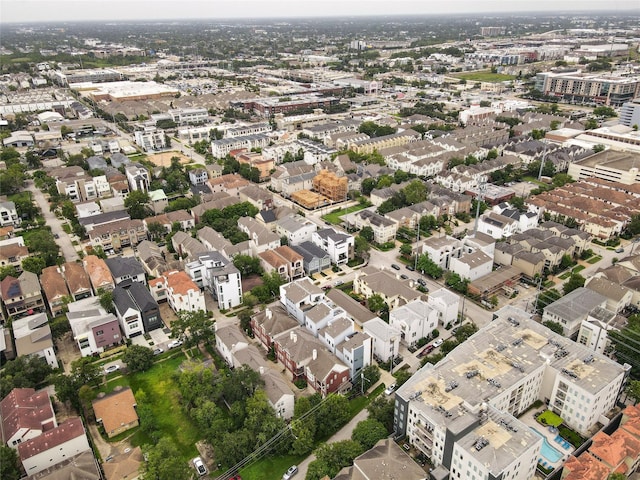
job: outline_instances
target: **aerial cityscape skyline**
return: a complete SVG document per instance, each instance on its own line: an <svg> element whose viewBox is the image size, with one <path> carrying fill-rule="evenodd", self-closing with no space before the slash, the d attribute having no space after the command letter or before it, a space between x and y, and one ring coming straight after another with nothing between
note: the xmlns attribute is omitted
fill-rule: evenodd
<svg viewBox="0 0 640 480"><path fill-rule="evenodd" d="M292 1L246 1L214 3L197 0L178 2L163 0L153 2L146 0L124 1L112 1L100 0L88 2L84 0L63 0L55 3L39 0L1 0L2 23L54 22L65 21L117 20L127 21L136 20L171 20L245 18L282 18L305 17L426 15L455 14L504 14L524 12L561 12L568 13L590 11L618 12L639 9L637 1L631 0L620 0L604 3L591 0L583 1L571 0L560 3L544 0L533 3L526 1L514 1L507 6L502 2L491 0L472 1L462 0L431 5L413 0L404 0L391 4L382 0L341 2L333 0L311 5Z"/></svg>

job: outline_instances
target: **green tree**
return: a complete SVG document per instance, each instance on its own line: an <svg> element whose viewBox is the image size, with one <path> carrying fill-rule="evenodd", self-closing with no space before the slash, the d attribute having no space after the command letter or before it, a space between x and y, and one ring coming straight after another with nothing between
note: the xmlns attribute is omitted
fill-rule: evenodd
<svg viewBox="0 0 640 480"><path fill-rule="evenodd" d="M17 278L18 274L16 268L13 266L10 265L6 266L0 267L0 281L5 279L6 277L10 276L16 278Z"/></svg>
<svg viewBox="0 0 640 480"><path fill-rule="evenodd" d="M454 335L456 339L461 344L478 331L478 327L473 323L468 323L459 327Z"/></svg>
<svg viewBox="0 0 640 480"><path fill-rule="evenodd" d="M423 254L418 257L417 262L417 269L432 278L437 279L443 276L443 269L434 262L429 258L428 254Z"/></svg>
<svg viewBox="0 0 640 480"><path fill-rule="evenodd" d="M411 244L407 243L401 245L399 250L400 254L404 256L405 257L410 257L412 253L413 249Z"/></svg>
<svg viewBox="0 0 640 480"><path fill-rule="evenodd" d="M381 376L379 367L375 364L371 364L363 368L360 376L358 382L364 382L364 392L367 392L370 387L376 383L377 383Z"/></svg>
<svg viewBox="0 0 640 480"><path fill-rule="evenodd" d="M585 278L578 273L573 272L569 279L564 283L563 288L563 292L565 296L572 291L576 289L584 286L585 282Z"/></svg>
<svg viewBox="0 0 640 480"><path fill-rule="evenodd" d="M422 202L426 200L428 195L428 190L426 184L420 180L414 180L408 184L403 190L405 198L406 204L411 205L417 204Z"/></svg>
<svg viewBox="0 0 640 480"><path fill-rule="evenodd" d="M625 390L625 392L634 402L636 405L640 400L640 381L636 380L630 380Z"/></svg>
<svg viewBox="0 0 640 480"><path fill-rule="evenodd" d="M594 115L608 117L617 117L617 114L613 108L606 106L599 106L593 109L593 111Z"/></svg>
<svg viewBox="0 0 640 480"><path fill-rule="evenodd" d="M187 479L192 477L193 473L188 465L183 459L174 442L169 437L162 437L158 442L153 445L144 445L142 449L145 455L147 461L142 463L142 480L166 480Z"/></svg>
<svg viewBox="0 0 640 480"><path fill-rule="evenodd" d="M31 253L38 254L38 256L44 260L47 266L52 266L57 264L60 249L55 240L50 230L48 229L41 229L31 233L26 242L28 248Z"/></svg>
<svg viewBox="0 0 640 480"><path fill-rule="evenodd" d="M322 420L317 422L316 439L320 439L327 438L336 432L347 423L350 417L350 411L348 399L342 395L332 394L326 398L317 411L317 418Z"/></svg>
<svg viewBox="0 0 640 480"><path fill-rule="evenodd" d="M607 480L625 480L628 478L625 474L616 472L612 473L607 477Z"/></svg>
<svg viewBox="0 0 640 480"><path fill-rule="evenodd" d="M42 358L37 356L20 356L13 360L4 362L2 372L0 375L0 398L4 398L7 395L15 388L35 388L40 386L53 371L52 367Z"/></svg>
<svg viewBox="0 0 640 480"><path fill-rule="evenodd" d="M388 397L378 396L371 402L367 408L369 414L369 418L377 420L383 425L384 425L388 433L392 433L394 426L393 422L394 416L394 401Z"/></svg>
<svg viewBox="0 0 640 480"><path fill-rule="evenodd" d="M148 370L153 364L153 352L150 348L135 344L128 347L125 351L122 357L122 361L127 365L127 369L131 372L140 372Z"/></svg>
<svg viewBox="0 0 640 480"><path fill-rule="evenodd" d="M22 262L22 269L36 274L36 275L40 275L43 269L47 266L44 259L34 256L25 258Z"/></svg>
<svg viewBox="0 0 640 480"><path fill-rule="evenodd" d="M307 474L306 480L319 480L325 476L332 478L336 476L341 469L352 464L354 459L364 451L362 446L359 443L352 440L346 440L328 444L321 444L315 452L316 458L309 466Z"/></svg>
<svg viewBox="0 0 640 480"><path fill-rule="evenodd" d="M370 311L374 313L378 313L387 308L387 305L381 295L377 294L374 294L367 299L367 305Z"/></svg>
<svg viewBox="0 0 640 480"><path fill-rule="evenodd" d="M585 123L585 128L586 130L590 130L598 128L598 123L595 119L591 118L592 119L588 119Z"/></svg>
<svg viewBox="0 0 640 480"><path fill-rule="evenodd" d="M364 195L370 195L371 191L376 188L377 184L377 180L373 178L367 178L362 181L361 186L361 190Z"/></svg>
<svg viewBox="0 0 640 480"><path fill-rule="evenodd" d="M404 384L410 377L411 379L412 373L407 369L401 369L396 371L393 375L396 380L396 384L398 387Z"/></svg>
<svg viewBox="0 0 640 480"><path fill-rule="evenodd" d="M243 277L243 278L249 275L255 274L259 275L262 274L263 270L260 264L260 258L247 255L240 255L240 254L233 257L233 263L235 267L239 270Z"/></svg>
<svg viewBox="0 0 640 480"><path fill-rule="evenodd" d="M373 227L365 226L365 228L364 226L358 234L368 242L373 242L374 238L374 232L372 228Z"/></svg>
<svg viewBox="0 0 640 480"><path fill-rule="evenodd" d="M166 236L167 232L165 227L159 222L152 222L147 225L147 230L151 239L154 240L159 240Z"/></svg>
<svg viewBox="0 0 640 480"><path fill-rule="evenodd" d="M100 290L98 292L99 298L99 302L102 308L103 308L109 313L115 314L115 306L113 300L113 294L111 290Z"/></svg>
<svg viewBox="0 0 640 480"><path fill-rule="evenodd" d="M124 205L128 213L132 219L143 219L154 214L149 206L150 200L148 193L138 190L134 190L129 193L124 201Z"/></svg>
<svg viewBox="0 0 640 480"><path fill-rule="evenodd" d="M592 149L594 153L599 153L605 150L607 148L602 144L596 144L598 145L594 145Z"/></svg>
<svg viewBox="0 0 640 480"><path fill-rule="evenodd" d="M4 480L17 480L21 478L22 474L16 449L10 448L5 444L0 446L0 477Z"/></svg>
<svg viewBox="0 0 640 480"><path fill-rule="evenodd" d="M366 239L359 235L356 235L354 239L354 255L365 260L369 258L369 252L371 247L369 242Z"/></svg>
<svg viewBox="0 0 640 480"><path fill-rule="evenodd" d="M291 431L294 437L292 444L292 449L291 453L294 455L299 456L305 455L312 451L315 443L314 441L315 433L315 422L300 421L294 419L291 423Z"/></svg>
<svg viewBox="0 0 640 480"><path fill-rule="evenodd" d="M359 422L352 432L351 439L359 443L363 448L363 450L369 450L380 440L388 436L385 426L377 420L373 419L368 419Z"/></svg>
<svg viewBox="0 0 640 480"><path fill-rule="evenodd" d="M195 312L181 311L177 313L177 318L171 324L171 331L172 337L181 339L185 342L186 346L195 346L202 342L209 343L214 339L215 335L214 325L215 321L207 312L201 310Z"/></svg>
<svg viewBox="0 0 640 480"><path fill-rule="evenodd" d="M542 323L545 326L554 332L560 335L564 335L564 329L562 325L560 323L549 320Z"/></svg>

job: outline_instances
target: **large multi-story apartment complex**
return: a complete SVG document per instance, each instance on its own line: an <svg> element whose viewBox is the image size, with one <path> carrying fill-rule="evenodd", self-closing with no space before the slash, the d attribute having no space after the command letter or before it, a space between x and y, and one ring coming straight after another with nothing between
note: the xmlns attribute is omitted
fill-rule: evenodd
<svg viewBox="0 0 640 480"><path fill-rule="evenodd" d="M497 313L496 319L467 340L436 365L427 364L396 392L394 423L397 436L406 435L413 446L428 456L441 475L435 478L491 478L528 479L534 476L543 438L517 419L537 400L547 403L549 409L562 417L566 425L588 436L615 406L630 367L621 365L559 335L530 319L526 312L512 307L506 307Z"/></svg>
<svg viewBox="0 0 640 480"><path fill-rule="evenodd" d="M631 127L640 125L640 98L636 98L632 100L623 104L619 114L619 123L628 127Z"/></svg>
<svg viewBox="0 0 640 480"><path fill-rule="evenodd" d="M575 70L568 71L545 72L537 74L535 88L545 95L557 97L572 103L594 103L608 105L619 106L640 96L640 79L636 77L625 77L599 73L585 73Z"/></svg>

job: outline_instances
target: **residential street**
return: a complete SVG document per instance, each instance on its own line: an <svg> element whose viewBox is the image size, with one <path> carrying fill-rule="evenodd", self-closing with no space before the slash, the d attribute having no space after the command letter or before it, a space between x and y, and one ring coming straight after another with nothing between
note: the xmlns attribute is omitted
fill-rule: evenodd
<svg viewBox="0 0 640 480"><path fill-rule="evenodd" d="M60 247L62 256L63 255L67 262L73 262L78 261L79 257L75 248L72 244L70 237L66 234L62 228L62 221L56 217L54 213L50 211L49 203L48 202L41 191L37 188L32 180L26 180L26 189L33 193L34 198L44 217L46 222L46 225L50 227L53 235L58 235L56 242Z"/></svg>

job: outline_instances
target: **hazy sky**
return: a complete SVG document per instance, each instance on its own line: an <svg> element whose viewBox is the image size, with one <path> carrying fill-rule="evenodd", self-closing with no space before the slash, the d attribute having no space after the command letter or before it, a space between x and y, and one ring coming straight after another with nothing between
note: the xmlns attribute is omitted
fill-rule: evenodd
<svg viewBox="0 0 640 480"><path fill-rule="evenodd" d="M526 11L561 11L566 12L592 10L640 10L640 0L508 0L450 0L446 1L426 0L318 0L314 1L302 0L135 0L0 0L0 22L21 22L96 20L128 20L234 18L323 16L383 15L460 13L495 12L504 13Z"/></svg>

